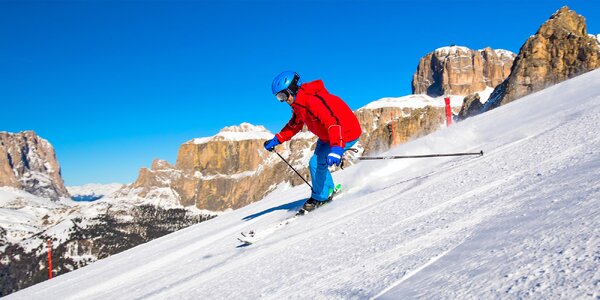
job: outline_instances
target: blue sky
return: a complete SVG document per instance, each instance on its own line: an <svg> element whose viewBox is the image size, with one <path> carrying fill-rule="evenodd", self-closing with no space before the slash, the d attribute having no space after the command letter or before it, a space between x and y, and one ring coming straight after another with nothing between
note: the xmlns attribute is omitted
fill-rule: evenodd
<svg viewBox="0 0 600 300"><path fill-rule="evenodd" d="M264 125L273 132L277 132L290 116L289 107L277 101L270 93L271 80L280 70L296 70L306 81L321 78L331 92L341 96L354 110L381 97L411 94L411 79L420 57L439 47L455 44L477 49L489 46L518 52L520 46L555 11L565 4L586 17L589 33L600 34L600 5L595 1L390 1L69 1L0 1L0 131L17 132L32 129L53 144L67 185L134 181L140 168L149 166L155 157L175 163L179 145L193 138L214 135L220 128L245 122Z"/></svg>

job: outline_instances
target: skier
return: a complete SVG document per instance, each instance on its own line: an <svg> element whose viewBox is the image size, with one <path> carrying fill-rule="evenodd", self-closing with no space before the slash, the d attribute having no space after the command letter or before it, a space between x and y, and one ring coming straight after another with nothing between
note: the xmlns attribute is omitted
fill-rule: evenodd
<svg viewBox="0 0 600 300"><path fill-rule="evenodd" d="M312 184L311 198L303 206L303 210L309 212L330 201L335 187L331 174L327 166L340 165L343 154L355 144L362 132L359 122L349 106L340 98L329 93L325 88L321 79L306 83L301 83L299 74L292 71L285 71L276 76L272 83L272 92L280 102L285 102L292 107L292 117L282 130L264 144L265 150L272 151L278 145L289 140L306 125L309 130L318 137L315 150L309 164Z"/></svg>

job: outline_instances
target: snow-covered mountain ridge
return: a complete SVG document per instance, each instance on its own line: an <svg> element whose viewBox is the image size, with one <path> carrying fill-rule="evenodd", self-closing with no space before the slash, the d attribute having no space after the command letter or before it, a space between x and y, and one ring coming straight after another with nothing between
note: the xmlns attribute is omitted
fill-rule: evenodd
<svg viewBox="0 0 600 300"><path fill-rule="evenodd" d="M445 107L445 103L444 98L449 97L451 107L455 108L459 108L463 105L464 95L451 95L436 97L431 97L425 94L414 94L401 97L385 97L369 103L358 110L368 109L391 108L406 108L410 109L430 107L434 107L441 108ZM488 87L482 91L476 92L480 95L482 104L486 102L493 90L493 88Z"/></svg>
<svg viewBox="0 0 600 300"><path fill-rule="evenodd" d="M454 45L452 46L448 46L440 47L432 51L441 55L446 55L455 54L458 52L468 53L471 49L467 47L463 46ZM499 56L513 57L513 58L517 55L511 51L503 49L490 49L494 52ZM482 48L484 49L479 49L475 51L482 52L486 51L486 48Z"/></svg>
<svg viewBox="0 0 600 300"><path fill-rule="evenodd" d="M262 139L264 140L272 138L273 134L271 133L263 126L258 125L258 126L245 122L237 126L229 126L224 128L217 134L211 137L197 138L190 141L188 143L198 144L202 144L206 143L210 141L237 141L255 139Z"/></svg>
<svg viewBox="0 0 600 300"><path fill-rule="evenodd" d="M46 242L52 239L53 255L55 262L54 274L58 275L68 272L97 260L133 247L139 244L210 218L217 214L192 208L186 208L178 204L166 203L160 199L145 199L134 196L128 198L122 197L117 200L110 197L110 193L119 188L120 184L106 185L93 185L68 188L76 196L95 197L100 199L93 202L77 202L65 197L52 200L11 187L0 187L0 252L3 254L0 259L0 295L4 296L17 290L47 279L46 262Z"/></svg>
<svg viewBox="0 0 600 300"><path fill-rule="evenodd" d="M99 199L103 197L111 195L123 187L124 185L119 183L105 184L92 184L94 183L77 186L68 186L66 187L70 194L72 198L84 198L86 197Z"/></svg>
<svg viewBox="0 0 600 300"><path fill-rule="evenodd" d="M263 200L110 257L83 268L10 295L7 299L56 298L65 299L125 299L304 298L333 298L356 299L376 297L383 299L416 298L598 298L600 243L600 139L595 129L600 121L600 70L595 70L393 149L389 154L414 154L438 152L486 151L484 157L386 161L361 163L334 174L336 180L344 184L346 192L330 204L302 218L251 246L239 248L235 237L240 231L253 229L260 231L290 216L308 194L308 188L281 186Z"/></svg>

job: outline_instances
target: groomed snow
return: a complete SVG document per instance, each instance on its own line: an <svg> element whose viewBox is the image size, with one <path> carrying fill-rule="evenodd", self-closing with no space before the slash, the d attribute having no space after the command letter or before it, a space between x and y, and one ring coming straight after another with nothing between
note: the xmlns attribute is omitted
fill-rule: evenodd
<svg viewBox="0 0 600 300"><path fill-rule="evenodd" d="M282 185L263 200L153 241L8 296L7 299L256 299L366 299L375 297L382 299L475 299L508 298L569 299L599 299L600 216L600 134L600 69L586 74L393 149L388 154L420 154L485 150L484 157L469 157L363 162L335 173L333 178L345 185L345 192L332 203L274 232L250 247L240 247L236 237L241 231L264 230L293 214L310 192L306 186L291 188Z"/></svg>

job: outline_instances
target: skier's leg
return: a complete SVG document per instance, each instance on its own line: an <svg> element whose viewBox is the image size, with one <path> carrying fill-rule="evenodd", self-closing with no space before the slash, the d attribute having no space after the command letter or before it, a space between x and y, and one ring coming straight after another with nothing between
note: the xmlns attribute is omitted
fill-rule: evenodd
<svg viewBox="0 0 600 300"><path fill-rule="evenodd" d="M351 141L346 143L345 148L344 146L344 151L347 151L348 150L355 145L358 140L358 139Z"/></svg>
<svg viewBox="0 0 600 300"><path fill-rule="evenodd" d="M334 184L326 162L327 156L331 151L328 143L318 139L314 153L309 164L313 189L311 196L313 199L321 201L327 200L329 196L329 189L334 187Z"/></svg>

